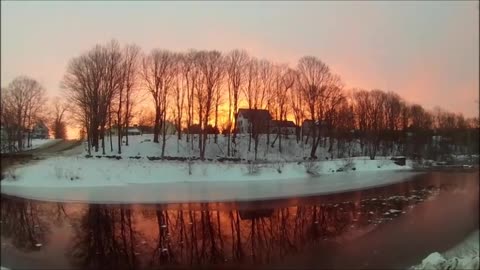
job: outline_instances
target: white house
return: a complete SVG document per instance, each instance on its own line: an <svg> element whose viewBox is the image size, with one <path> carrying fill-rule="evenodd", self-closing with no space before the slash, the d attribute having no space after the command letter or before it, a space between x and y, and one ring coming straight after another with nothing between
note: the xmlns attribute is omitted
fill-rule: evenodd
<svg viewBox="0 0 480 270"><path fill-rule="evenodd" d="M242 134L247 134L251 132L266 133L268 129L268 125L272 118L268 110L252 109L239 109L236 120L236 125L237 133Z"/></svg>
<svg viewBox="0 0 480 270"><path fill-rule="evenodd" d="M45 125L43 121L39 121L33 128L32 131L31 138L36 139L48 139L49 137L49 130L47 126Z"/></svg>

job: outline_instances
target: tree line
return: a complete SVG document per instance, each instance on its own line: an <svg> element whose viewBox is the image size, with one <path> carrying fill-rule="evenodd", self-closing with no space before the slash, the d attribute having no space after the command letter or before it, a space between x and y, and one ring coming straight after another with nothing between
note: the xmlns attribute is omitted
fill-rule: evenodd
<svg viewBox="0 0 480 270"><path fill-rule="evenodd" d="M145 53L135 44L120 45L117 41L113 40L105 44L97 45L84 53L70 60L61 85L73 118L84 127L89 152L106 152L105 137L112 134L111 130L116 128L118 136L116 149L121 153L123 144L128 145L128 135L125 131L135 119L139 123L145 115L138 107L142 99L151 100L152 108L153 141L161 144L162 157L165 153L167 122L174 122L178 141L185 139L193 148L198 146L200 158L204 159L209 129L221 130L227 138L227 156L235 156L237 135L235 119L240 105L253 109L266 109L277 120L293 119L296 125L301 126L306 119L311 123L307 133L298 128L297 142L310 146L310 158L317 158L318 146L341 148L353 141L358 141L364 153L373 159L380 152L400 148L401 153L412 155L435 143L435 135L448 139L451 144L466 148L478 154L478 145L473 142L478 137L479 117L467 119L460 114L450 113L438 108L431 111L424 109L421 105L408 103L397 94L380 90L346 89L341 77L333 72L326 63L313 56L306 56L299 59L295 67L251 56L246 51L237 49L226 53L214 50L190 50L186 52L174 52L157 48ZM19 112L14 127L26 126L36 107L21 103L12 111ZM2 104L14 108L13 93L19 93L20 88L13 85L7 88L6 100L2 97ZM196 125L201 133L195 141L192 132L183 133L182 128L189 129ZM250 134L256 153L259 140L258 134ZM113 143L110 138L110 148L113 152ZM267 146L271 141L267 133ZM16 135L18 128L11 128ZM216 144L218 134L213 137ZM281 135L279 145L281 151ZM220 110L225 107L227 112Z"/></svg>
<svg viewBox="0 0 480 270"><path fill-rule="evenodd" d="M65 118L67 106L63 100L57 97L49 101L47 97L45 88L36 80L26 76L19 76L13 80L6 88L2 87L0 92L1 96L0 116L1 130L1 148L2 152L14 152L23 150L31 145L33 127L40 121L46 123L52 130L54 138L66 139L66 127L68 123Z"/></svg>

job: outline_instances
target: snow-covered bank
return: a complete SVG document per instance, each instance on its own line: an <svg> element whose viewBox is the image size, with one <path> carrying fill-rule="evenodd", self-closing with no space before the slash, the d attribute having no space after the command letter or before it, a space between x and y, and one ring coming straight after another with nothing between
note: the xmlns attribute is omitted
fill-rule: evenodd
<svg viewBox="0 0 480 270"><path fill-rule="evenodd" d="M415 266L411 268L412 270L435 269L442 270L446 269L451 270L460 269L464 270L471 269L479 269L479 231L477 230L471 234L463 241L459 244L453 248L445 252L443 255L437 252L432 253L424 259L420 265Z"/></svg>
<svg viewBox="0 0 480 270"><path fill-rule="evenodd" d="M165 202L245 200L321 194L368 188L407 180L416 173L409 171L410 166L399 166L388 160L351 160L347 164L342 160L300 163L274 163L257 165L233 163L227 164L216 162L197 162L190 165L186 162L176 162L137 160L115 160L75 157L64 157L42 160L28 166L17 168L1 181L2 193L34 199L58 201L123 202ZM307 169L317 171L317 175L308 174ZM344 168L343 172L338 170Z"/></svg>
<svg viewBox="0 0 480 270"><path fill-rule="evenodd" d="M152 161L144 160L116 160L75 157L58 157L43 160L29 166L18 168L13 172L2 182L2 186L56 187L60 186L79 187L120 185L131 184L194 182L209 182L262 181L300 179L312 178L312 174L316 176L337 174L341 176L363 172L410 170L411 166L400 166L389 160L371 160L363 159L322 161L316 162L286 163L251 164L208 162L197 162L193 163L183 162Z"/></svg>
<svg viewBox="0 0 480 270"><path fill-rule="evenodd" d="M175 203L213 201L242 201L296 197L327 194L377 187L410 180L416 173L408 171L380 171L374 172L339 173L314 177L305 177L285 179L274 179L259 181L218 181L202 182L193 180L186 182L179 181L175 182L142 183L117 182L111 181L110 185L97 184L88 186L84 185L71 186L67 185L49 186L44 186L40 184L28 185L18 185L14 182L8 181L2 181L2 193L25 198L48 201L72 202L109 203ZM43 179L36 178L37 182Z"/></svg>
<svg viewBox="0 0 480 270"><path fill-rule="evenodd" d="M336 192L366 188L393 183L404 180L414 173L408 171L412 169L409 163L405 166L398 165L385 156L373 161L366 157L353 157L342 159L324 159L320 161L301 161L305 155L294 139L284 143L282 155L266 148L268 158L260 163L205 161L157 161L148 157L160 157L160 144L152 143L148 136L137 136L130 139L130 146L124 147L118 160L95 154L89 158L79 153L72 156L63 155L38 161L23 167L13 168L6 173L6 177L1 183L2 193L24 197L46 200L117 201L133 202L184 201L259 199L286 196L297 196ZM191 145L183 141L183 149L178 146L175 137L167 146L165 155L178 157L195 156L190 150ZM245 138L238 138L237 149L242 149L242 153L233 157L250 159L251 152L246 151ZM220 145L215 145L212 139L209 156L214 158L223 157ZM107 155L116 154L107 151ZM295 154L298 149L302 152ZM225 140L219 140L220 144ZM399 171L405 173L393 173Z"/></svg>

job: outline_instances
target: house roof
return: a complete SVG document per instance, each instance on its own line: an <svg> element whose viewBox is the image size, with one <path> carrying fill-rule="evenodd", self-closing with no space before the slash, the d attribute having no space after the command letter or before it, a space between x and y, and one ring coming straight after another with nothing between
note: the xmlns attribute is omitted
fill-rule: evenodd
<svg viewBox="0 0 480 270"><path fill-rule="evenodd" d="M279 127L296 127L296 126L293 121L279 120L273 120L272 123L274 126Z"/></svg>
<svg viewBox="0 0 480 270"><path fill-rule="evenodd" d="M272 119L272 118L268 110L258 109L239 109L238 111L238 115L243 117L249 120L250 121L254 120L267 121Z"/></svg>
<svg viewBox="0 0 480 270"><path fill-rule="evenodd" d="M314 121L309 119L305 120L304 120L302 124L303 125L309 125L309 126L313 125ZM318 120L314 122L316 122L316 125L325 125L325 121L322 120Z"/></svg>
<svg viewBox="0 0 480 270"><path fill-rule="evenodd" d="M43 121L39 121L35 124L34 129L42 128L40 129L48 129L48 128L44 122Z"/></svg>

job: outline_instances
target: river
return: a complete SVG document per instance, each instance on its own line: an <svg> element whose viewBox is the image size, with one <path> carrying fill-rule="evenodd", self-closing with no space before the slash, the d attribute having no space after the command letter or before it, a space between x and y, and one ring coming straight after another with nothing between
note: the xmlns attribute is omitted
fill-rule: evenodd
<svg viewBox="0 0 480 270"><path fill-rule="evenodd" d="M418 263L432 251L442 252L454 246L479 227L479 172L430 172L413 176L410 180L392 185L344 193L283 198L257 201L142 204L95 204L37 201L2 195L1 200L1 265L13 269L138 269L167 267L190 268L194 266L217 266L249 269L312 268L318 269L347 268L381 269L390 268L402 269Z"/></svg>

